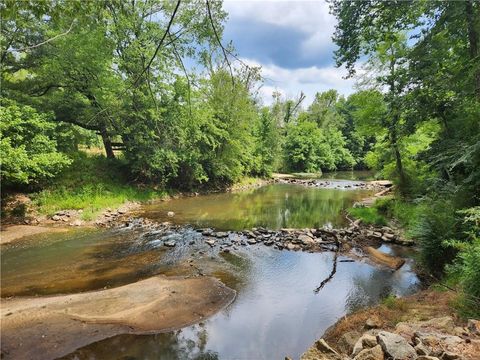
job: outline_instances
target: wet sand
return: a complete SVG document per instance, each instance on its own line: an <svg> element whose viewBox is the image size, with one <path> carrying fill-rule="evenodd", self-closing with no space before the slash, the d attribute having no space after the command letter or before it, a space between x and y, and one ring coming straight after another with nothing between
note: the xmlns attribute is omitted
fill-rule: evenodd
<svg viewBox="0 0 480 360"><path fill-rule="evenodd" d="M20 239L24 237L38 234L52 232L50 233L59 232L66 232L70 229L67 228L51 227L32 225L6 225L2 227L0 233L0 244L6 244Z"/></svg>
<svg viewBox="0 0 480 360"><path fill-rule="evenodd" d="M17 298L1 301L1 327L2 359L51 359L63 356L82 346L119 334L147 334L168 331L181 328L203 320L222 309L234 300L236 292L212 277L185 278L156 276L142 281L112 289L76 294L47 297Z"/></svg>

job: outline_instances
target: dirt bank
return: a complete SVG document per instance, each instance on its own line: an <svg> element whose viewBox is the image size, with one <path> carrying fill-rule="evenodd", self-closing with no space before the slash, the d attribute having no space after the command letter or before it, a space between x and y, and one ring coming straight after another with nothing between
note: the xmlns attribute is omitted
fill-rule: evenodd
<svg viewBox="0 0 480 360"><path fill-rule="evenodd" d="M137 334L161 332L184 327L202 320L212 315L233 301L236 292L215 279L207 277L195 278L169 278L158 276L113 289L78 294L36 298L22 298L2 300L1 309L1 325L2 359L51 359L63 356L82 346L119 334L133 333Z"/></svg>

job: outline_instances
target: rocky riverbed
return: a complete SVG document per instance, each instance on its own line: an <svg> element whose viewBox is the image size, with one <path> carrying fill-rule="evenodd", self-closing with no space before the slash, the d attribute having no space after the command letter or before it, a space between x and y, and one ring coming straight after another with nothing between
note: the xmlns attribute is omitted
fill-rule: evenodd
<svg viewBox="0 0 480 360"><path fill-rule="evenodd" d="M318 341L302 355L301 360L382 360L386 359L419 360L472 360L480 358L480 321L471 319L466 322L456 321L450 315L421 321L415 320L399 321L394 328L387 331L382 329L383 321L370 317L365 323L363 333L356 331L345 332L336 344L339 350L335 350L323 338Z"/></svg>

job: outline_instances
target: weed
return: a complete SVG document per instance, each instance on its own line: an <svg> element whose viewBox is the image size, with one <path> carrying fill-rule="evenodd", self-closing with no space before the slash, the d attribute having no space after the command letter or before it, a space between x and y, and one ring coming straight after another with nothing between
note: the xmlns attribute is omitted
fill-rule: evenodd
<svg viewBox="0 0 480 360"><path fill-rule="evenodd" d="M348 209L348 213L355 218L361 219L363 223L368 224L380 225L380 226L388 224L386 218L378 212L378 210L374 207L355 207Z"/></svg>

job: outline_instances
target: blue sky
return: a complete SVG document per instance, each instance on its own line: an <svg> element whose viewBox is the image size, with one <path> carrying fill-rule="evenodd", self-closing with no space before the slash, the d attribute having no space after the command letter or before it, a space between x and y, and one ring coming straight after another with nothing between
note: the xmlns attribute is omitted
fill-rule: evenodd
<svg viewBox="0 0 480 360"><path fill-rule="evenodd" d="M259 0L254 1L224 0L224 8L229 14L224 31L224 42L232 41L239 55L246 63L262 66L262 75L268 79L260 91L265 103L271 103L271 93L276 90L289 97L296 97L302 90L307 96L306 103L310 102L316 92L323 91L333 88L337 89L341 94L347 95L353 92L354 80L344 80L345 70L335 68L333 53L335 46L331 39L335 24L335 18L328 13L328 4L323 1L285 1L277 0L273 1Z"/></svg>

